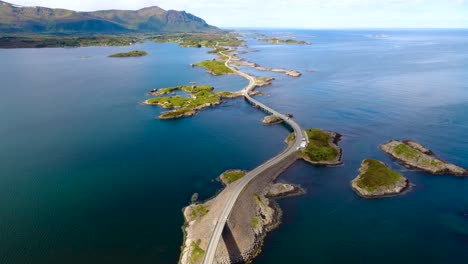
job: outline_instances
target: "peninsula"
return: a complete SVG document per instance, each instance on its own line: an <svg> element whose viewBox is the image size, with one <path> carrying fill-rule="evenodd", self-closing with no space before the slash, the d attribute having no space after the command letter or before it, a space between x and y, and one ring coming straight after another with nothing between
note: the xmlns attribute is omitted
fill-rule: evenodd
<svg viewBox="0 0 468 264"><path fill-rule="evenodd" d="M435 156L433 152L415 141L407 140L401 141L393 140L380 146L380 149L402 163L406 167L413 168L433 174L449 174L457 176L468 176L468 170L466 169L447 162Z"/></svg>
<svg viewBox="0 0 468 264"><path fill-rule="evenodd" d="M387 167L383 162L372 159L367 159L362 162L359 176L352 181L351 185L354 191L359 195L365 198L374 198L391 195L400 194L410 186L408 179Z"/></svg>

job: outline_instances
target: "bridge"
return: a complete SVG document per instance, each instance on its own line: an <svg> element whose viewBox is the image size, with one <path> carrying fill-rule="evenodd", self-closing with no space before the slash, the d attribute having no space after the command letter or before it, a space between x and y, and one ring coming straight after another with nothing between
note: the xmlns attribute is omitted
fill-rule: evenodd
<svg viewBox="0 0 468 264"><path fill-rule="evenodd" d="M249 94L252 90L256 88L255 78L228 65L231 61L232 57L221 52L222 55L228 58L225 65L237 74L249 80L249 84L242 90L243 95L248 102L264 111L276 116L280 118L294 130L295 136L295 140L293 144L289 144L285 150L279 154L248 173L241 179L232 194L227 201L217 221L213 232L211 235L202 263L205 264L215 264L215 256L223 230L235 204L242 192L251 181L257 176L263 172L276 165L297 151L301 146L302 141L306 141L308 144L308 138L306 133L294 120L287 116L278 112L253 98Z"/></svg>

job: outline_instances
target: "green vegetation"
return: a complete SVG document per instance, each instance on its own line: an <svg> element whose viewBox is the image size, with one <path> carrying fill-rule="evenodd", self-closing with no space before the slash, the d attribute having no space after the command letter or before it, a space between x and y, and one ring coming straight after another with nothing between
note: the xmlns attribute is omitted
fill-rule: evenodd
<svg viewBox="0 0 468 264"><path fill-rule="evenodd" d="M199 219L206 215L209 211L207 206L203 205L195 205L190 208L189 216L191 221Z"/></svg>
<svg viewBox="0 0 468 264"><path fill-rule="evenodd" d="M122 53L118 53L110 55L108 56L111 57L117 58L134 57L140 57L148 55L148 53L144 51L135 50L135 51L126 52Z"/></svg>
<svg viewBox="0 0 468 264"><path fill-rule="evenodd" d="M230 184L240 179L246 175L246 173L245 171L237 170L233 170L229 171L226 171L226 172L222 174L222 179L224 183Z"/></svg>
<svg viewBox="0 0 468 264"><path fill-rule="evenodd" d="M403 156L407 158L414 159L418 159L418 158L420 155L420 153L416 150L409 146L405 144L402 143L397 146L396 146L394 150L397 155L399 156Z"/></svg>
<svg viewBox="0 0 468 264"><path fill-rule="evenodd" d="M306 132L309 138L309 143L306 148L301 153L307 158L314 162L318 162L333 161L337 159L339 155L339 150L330 144L332 140L333 140L328 132L323 131L319 129L307 129Z"/></svg>
<svg viewBox="0 0 468 264"><path fill-rule="evenodd" d="M258 228L260 224L260 220L259 217L255 216L252 218L252 227L254 230Z"/></svg>
<svg viewBox="0 0 468 264"><path fill-rule="evenodd" d="M214 105L220 104L222 102L222 98L232 97L233 94L229 92L213 92L214 88L211 86L202 85L200 86L180 86L163 88L156 91L154 94L161 95L165 95L173 92L179 90L183 91L190 95L189 97L183 97L178 95L166 97L159 96L147 100L146 103L152 105L158 105L164 108L174 110L163 113L158 117L161 119L172 119L187 116L193 116L199 109Z"/></svg>
<svg viewBox="0 0 468 264"><path fill-rule="evenodd" d="M42 35L27 35L15 34L13 35L5 35L0 38L0 48L24 48L69 47L103 46L127 46L138 42L141 40L136 36L118 36L106 35L84 36L64 36Z"/></svg>
<svg viewBox="0 0 468 264"><path fill-rule="evenodd" d="M217 95L222 97L225 98L229 98L234 96L234 93L226 91L221 91L216 93Z"/></svg>
<svg viewBox="0 0 468 264"><path fill-rule="evenodd" d="M426 165L434 167L439 167L440 163L435 160L433 160L423 159L422 162Z"/></svg>
<svg viewBox="0 0 468 264"><path fill-rule="evenodd" d="M209 53L217 53L226 49L221 46L235 46L235 47L243 45L243 41L238 39L238 35L227 33L220 32L216 33L215 32L211 33L193 33L171 34L167 34L149 38L156 42L170 42L177 43L183 47L195 47L193 48L207 47L215 49Z"/></svg>
<svg viewBox="0 0 468 264"><path fill-rule="evenodd" d="M271 38L257 38L258 41L266 42L270 44L290 44L305 45L309 45L311 44L305 41L301 41L292 39L282 39L274 37Z"/></svg>
<svg viewBox="0 0 468 264"><path fill-rule="evenodd" d="M254 199L255 201L259 206L263 205L263 202L261 198L258 194L254 194Z"/></svg>
<svg viewBox="0 0 468 264"><path fill-rule="evenodd" d="M287 138L286 141L286 143L289 143L295 140L295 138L296 138L294 133L290 133Z"/></svg>
<svg viewBox="0 0 468 264"><path fill-rule="evenodd" d="M203 67L204 68L208 70L211 74L215 75L219 75L230 74L234 72L224 64L226 63L220 61L214 60L207 60L195 64L195 66Z"/></svg>
<svg viewBox="0 0 468 264"><path fill-rule="evenodd" d="M203 249L202 250L198 244L192 241L191 246L190 244L191 250L190 260L190 264L196 264L201 263L205 254L205 252Z"/></svg>
<svg viewBox="0 0 468 264"><path fill-rule="evenodd" d="M389 168L384 164L378 160L368 159L363 162L363 166L367 166L365 173L361 174L357 181L357 185L361 188L365 189L371 192L374 191L380 187L388 186L396 183L404 177L402 175L394 171Z"/></svg>
<svg viewBox="0 0 468 264"><path fill-rule="evenodd" d="M202 19L185 12L172 10L168 11L162 9L158 7L150 7L135 11L131 10L106 10L91 12L78 12L70 10L41 7L20 7L1 2L0 7L0 32L34 32L63 34L64 33L78 33L82 34L97 33L136 33L147 32L151 33L160 32L221 32L218 28L209 25Z"/></svg>

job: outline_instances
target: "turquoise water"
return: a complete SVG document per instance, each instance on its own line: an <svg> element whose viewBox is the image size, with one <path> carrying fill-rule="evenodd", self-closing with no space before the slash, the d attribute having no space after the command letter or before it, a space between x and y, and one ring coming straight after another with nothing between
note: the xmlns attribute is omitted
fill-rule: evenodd
<svg viewBox="0 0 468 264"><path fill-rule="evenodd" d="M0 263L177 263L182 239L182 207L188 203L192 194L197 191L202 199L208 199L221 188L215 177L226 169L251 169L280 152L288 132L283 126L267 127L260 125L261 114L239 98L219 107L203 111L193 118L171 121L154 120L162 109L139 105L150 89L194 82L216 86L217 90L236 90L248 83L239 76L214 77L189 64L212 57L203 49L180 48L173 44L144 43L136 47L100 47L69 49L40 49L0 50L0 231ZM304 196L280 200L285 215L281 227L268 236L262 253L254 263L373 263L413 262L438 263L462 263L468 256L468 180L446 176L431 176L403 168L377 149L378 145L394 138L412 138L430 147L445 159L468 168L468 143L465 138L468 130L468 80L468 31L423 31L266 31L267 34L291 35L313 42L310 46L267 45L249 39L249 47L260 51L242 56L263 65L296 69L305 74L297 79L275 74L277 80L259 100L281 111L292 113L301 125L332 130L343 133L344 165L336 168L315 168L299 161L285 173L282 179L303 185L309 191ZM368 201L357 197L349 187L349 181L355 177L361 161L366 158L379 158L406 175L414 185L410 193L398 197ZM112 59L106 55L135 48L147 50L151 55L142 58ZM386 34L386 38L373 38L372 34Z"/></svg>

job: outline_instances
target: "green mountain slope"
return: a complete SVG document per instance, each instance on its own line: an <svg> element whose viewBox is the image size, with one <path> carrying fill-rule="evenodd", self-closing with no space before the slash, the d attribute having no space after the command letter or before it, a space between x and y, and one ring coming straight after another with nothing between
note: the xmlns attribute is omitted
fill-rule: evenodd
<svg viewBox="0 0 468 264"><path fill-rule="evenodd" d="M70 10L41 7L24 7L0 1L0 32L6 32L17 33L21 32L28 33L116 33L139 32L198 32L215 31L219 29L209 25L202 19L184 11L164 10L158 7L150 7L134 11L118 10L110 10L91 12L78 12Z"/></svg>

